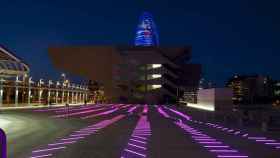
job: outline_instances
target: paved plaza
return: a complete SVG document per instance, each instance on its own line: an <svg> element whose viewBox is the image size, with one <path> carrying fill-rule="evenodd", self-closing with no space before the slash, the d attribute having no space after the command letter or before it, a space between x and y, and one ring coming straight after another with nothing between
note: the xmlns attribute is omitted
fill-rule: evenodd
<svg viewBox="0 0 280 158"><path fill-rule="evenodd" d="M197 119L183 109L168 105L147 105L125 104L99 104L95 105L62 107L44 107L33 109L28 109L6 110L1 112L0 117L0 127L6 131L8 138L8 158L38 158L42 157L57 158L157 158L213 158L217 157L222 158L240 158L244 157L259 158L279 158L280 154L280 139L274 136L272 137L259 133L251 133L245 129L234 128L214 122L202 121Z"/></svg>

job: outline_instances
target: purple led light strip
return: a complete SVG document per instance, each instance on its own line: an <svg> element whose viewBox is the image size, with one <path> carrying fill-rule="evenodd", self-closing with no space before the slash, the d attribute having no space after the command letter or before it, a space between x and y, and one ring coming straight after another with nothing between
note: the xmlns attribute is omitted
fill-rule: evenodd
<svg viewBox="0 0 280 158"><path fill-rule="evenodd" d="M238 150L233 149L229 146L228 145L224 145L222 141L219 141L211 137L196 129L191 127L188 125L184 124L181 122L175 122L176 125L185 130L189 134L193 136L191 137L199 135L208 137L209 140L205 141L206 140L200 140L197 138L192 138L196 141L200 144L201 144L209 151L213 153L217 154L217 157L226 157L230 158L239 157L245 157L243 158L249 157L245 155L241 155L238 151ZM211 144L216 144L214 145L209 145Z"/></svg>
<svg viewBox="0 0 280 158"><path fill-rule="evenodd" d="M34 156L30 158L37 158L50 157L53 155L51 154L46 154L44 155Z"/></svg>
<svg viewBox="0 0 280 158"><path fill-rule="evenodd" d="M97 108L99 109L86 110L78 112L70 113L67 114L55 115L51 117L58 118L62 118L71 116L75 116L85 114L93 113L94 112L101 111L106 109L108 108Z"/></svg>
<svg viewBox="0 0 280 158"><path fill-rule="evenodd" d="M58 110L54 112L57 113L66 113L76 111L81 111L90 109L94 109L103 107L107 107L106 106L96 105L94 106L86 106L79 108L74 108L70 109Z"/></svg>
<svg viewBox="0 0 280 158"><path fill-rule="evenodd" d="M126 105L118 104L116 105L114 105L112 110L110 110L96 114L86 116L82 117L79 118L83 119L94 118L100 116L107 115L122 109L128 108L129 107L133 105L128 104L130 105Z"/></svg>
<svg viewBox="0 0 280 158"><path fill-rule="evenodd" d="M85 119L92 118L104 115L107 115L112 113L120 109L118 108L114 108L114 109L103 112L96 114L91 115L83 117L81 117L81 119Z"/></svg>
<svg viewBox="0 0 280 158"><path fill-rule="evenodd" d="M32 111L37 112L46 112L60 110L65 110L68 108L64 107L59 107L61 108L57 107L52 107L50 108L46 108L35 110ZM75 107L69 107L69 109L76 108L80 108L77 106Z"/></svg>
<svg viewBox="0 0 280 158"><path fill-rule="evenodd" d="M148 104L144 105L144 108L142 113L147 114L148 112L148 105L146 105Z"/></svg>
<svg viewBox="0 0 280 158"><path fill-rule="evenodd" d="M242 137L242 138L246 137L250 140L255 140L255 142L263 143L263 144L271 146L271 147L279 149L280 147L280 141L274 140L275 139L271 139L264 137L249 137L249 134L241 131L242 130L229 129L231 128L224 127L217 124L209 123L204 122L195 120L187 119L189 117L190 119L190 116L188 116L182 113L177 111L178 110L170 110L170 108L168 108L164 106L166 108L180 116L185 118L190 121L195 123L200 124L206 125L210 127L218 129L225 132L229 134L231 134ZM271 142L273 142L276 144L271 144ZM252 138L256 138L257 139L252 139ZM261 140L261 139L265 139L266 140Z"/></svg>
<svg viewBox="0 0 280 158"><path fill-rule="evenodd" d="M209 151L213 153L217 154L217 157L221 157L225 156L229 158L240 157L249 157L245 155L241 155L237 150L233 149L229 146L228 145L224 145L222 141L219 141L214 138L213 138L194 128L190 127L190 126L185 124L180 121L176 122L174 122L174 123L185 131L189 134L190 134L192 139L193 139L200 144L201 144ZM183 114L173 109L171 110L169 108L165 108L167 109L175 113L180 116L185 118L190 121L190 117ZM162 109L160 113L160 114L165 117L164 114L165 113Z"/></svg>
<svg viewBox="0 0 280 158"><path fill-rule="evenodd" d="M136 105L138 106L134 106L130 108L129 108L128 112L131 113L132 113L140 106Z"/></svg>
<svg viewBox="0 0 280 158"><path fill-rule="evenodd" d="M169 108L165 106L164 107L164 108L169 110L178 115L186 119L187 120L191 120L191 117L185 114L184 114L181 112L171 108Z"/></svg>
<svg viewBox="0 0 280 158"><path fill-rule="evenodd" d="M55 151L58 151L66 148L67 145L73 144L79 141L80 140L85 138L85 136L88 136L94 134L100 130L120 120L126 116L124 115L119 115L111 119L102 121L98 123L88 126L77 131L81 131L83 132L79 134L75 134L78 132L76 131L72 132L73 133L68 136L60 139L54 143L50 144L45 148L43 148L35 150L32 151L32 154L30 158L37 158L44 157L48 157L52 156Z"/></svg>
<svg viewBox="0 0 280 158"><path fill-rule="evenodd" d="M139 120L131 136L125 149L123 150L121 158L131 158L138 157L143 158L147 157L146 152L147 154L147 141L148 141L151 134L150 124L148 120L147 121L147 116L142 115ZM144 108L145 112L148 112L148 108L146 105L147 109L145 111L145 106Z"/></svg>
<svg viewBox="0 0 280 158"><path fill-rule="evenodd" d="M84 106L86 105L82 105L76 106L78 105L74 106L66 107L67 106L60 107L62 106L58 107L48 107L44 108L46 107L40 109L32 110L35 112L46 112L61 111L70 110L74 109L78 109L88 107L94 107L102 105L100 104L98 105L88 105Z"/></svg>
<svg viewBox="0 0 280 158"><path fill-rule="evenodd" d="M267 137L258 137L254 136L254 137L248 135L250 134L246 133L241 132L243 131L238 130L234 131L236 130L231 129L226 131L225 132L229 133L243 137L247 137L248 140L254 140L255 142L259 142L264 144L267 145L271 146L275 148L278 148L280 144L280 142L276 140L272 139L268 139ZM210 127L219 129L221 130L221 129L226 129L221 126L217 124L210 123L208 122L209 123L204 123L204 125L206 125ZM222 130L223 131L225 130Z"/></svg>
<svg viewBox="0 0 280 158"><path fill-rule="evenodd" d="M166 118L171 118L161 107L157 106L157 109L160 114Z"/></svg>

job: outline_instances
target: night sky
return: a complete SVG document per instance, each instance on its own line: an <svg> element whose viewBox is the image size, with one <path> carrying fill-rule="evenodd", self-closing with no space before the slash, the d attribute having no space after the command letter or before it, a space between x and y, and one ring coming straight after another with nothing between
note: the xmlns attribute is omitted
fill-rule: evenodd
<svg viewBox="0 0 280 158"><path fill-rule="evenodd" d="M47 47L52 46L77 45L102 45L133 44L136 26L138 22L138 18L143 11L148 11L153 15L159 31L160 41L160 45L193 45L193 56L192 63L201 63L203 66L203 77L219 86L223 86L226 80L234 74L259 74L270 75L275 79L280 79L279 66L280 38L280 12L279 10L280 2L276 0L210 0L145 0L123 0L119 1L115 0L104 0L100 1L92 0L61 0L57 1L37 0L17 0L13 1L7 0L2 0L0 10L1 15L0 36L0 43L14 52L31 66L31 74L36 78L43 78L56 79L59 73L53 67L47 53Z"/></svg>

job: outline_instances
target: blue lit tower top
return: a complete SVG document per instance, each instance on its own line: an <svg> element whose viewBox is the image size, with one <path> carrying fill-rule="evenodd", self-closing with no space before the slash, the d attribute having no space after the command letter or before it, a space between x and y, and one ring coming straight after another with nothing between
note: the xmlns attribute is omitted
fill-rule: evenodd
<svg viewBox="0 0 280 158"><path fill-rule="evenodd" d="M151 14L147 12L144 12L141 16L139 21L139 25L137 27L135 41L135 46L158 46L159 44L158 34L155 23L154 24L153 18Z"/></svg>

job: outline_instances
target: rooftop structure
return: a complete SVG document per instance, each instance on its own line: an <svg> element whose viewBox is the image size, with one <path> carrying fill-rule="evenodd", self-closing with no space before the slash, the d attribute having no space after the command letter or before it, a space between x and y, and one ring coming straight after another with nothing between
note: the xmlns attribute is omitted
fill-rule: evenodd
<svg viewBox="0 0 280 158"><path fill-rule="evenodd" d="M0 46L0 77L4 78L9 77L17 76L21 76L25 74L28 74L30 70L28 65L22 61L22 60L17 57L10 51L2 46Z"/></svg>

